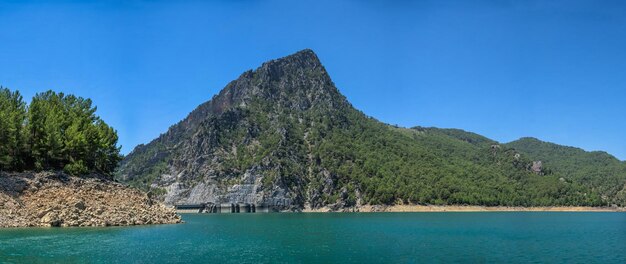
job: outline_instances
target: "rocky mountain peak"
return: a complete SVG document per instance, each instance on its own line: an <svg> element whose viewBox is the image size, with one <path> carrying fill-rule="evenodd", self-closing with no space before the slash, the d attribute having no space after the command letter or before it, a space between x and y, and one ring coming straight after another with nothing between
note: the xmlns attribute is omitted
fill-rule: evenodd
<svg viewBox="0 0 626 264"><path fill-rule="evenodd" d="M315 89L322 89L333 90L325 92L335 92L334 84L317 56L311 49L306 49L288 56L268 61L255 70L247 73L245 77L253 79L260 88L270 88L269 92L277 93L294 91L298 89L308 90Z"/></svg>
<svg viewBox="0 0 626 264"><path fill-rule="evenodd" d="M293 54L266 62L256 69L246 71L229 84L209 101L198 106L185 120L181 121L184 127L193 127L208 116L221 114L228 110L236 108L246 108L253 104L260 102L271 104L276 108L288 108L294 110L306 110L314 107L335 108L349 105L345 97L340 94L316 54L311 49L304 49Z"/></svg>
<svg viewBox="0 0 626 264"><path fill-rule="evenodd" d="M262 65L257 71L274 75L274 77L281 77L280 73L287 73L291 71L299 69L304 70L308 69L317 70L322 70L323 67L318 57L312 50L308 49L304 49L293 54L280 58L268 61L262 64Z"/></svg>

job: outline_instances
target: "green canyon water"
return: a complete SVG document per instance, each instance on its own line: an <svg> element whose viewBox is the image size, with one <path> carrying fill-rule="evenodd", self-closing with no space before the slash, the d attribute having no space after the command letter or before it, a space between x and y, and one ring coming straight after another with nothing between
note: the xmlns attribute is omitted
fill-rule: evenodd
<svg viewBox="0 0 626 264"><path fill-rule="evenodd" d="M488 262L511 263L545 262L554 263L626 263L626 213L506 212L490 213L289 213L267 214L183 214L184 224L133 227L85 228L54 228L6 229L0 230L0 262L5 263L261 263L405 263L432 262Z"/></svg>

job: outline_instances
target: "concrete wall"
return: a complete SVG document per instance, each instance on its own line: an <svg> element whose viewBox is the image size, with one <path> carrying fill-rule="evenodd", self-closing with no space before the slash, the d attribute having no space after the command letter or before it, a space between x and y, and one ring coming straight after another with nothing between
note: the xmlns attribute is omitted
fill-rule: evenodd
<svg viewBox="0 0 626 264"><path fill-rule="evenodd" d="M221 204L219 210L217 210L221 213L232 213L232 204L228 203L229 204Z"/></svg>
<svg viewBox="0 0 626 264"><path fill-rule="evenodd" d="M273 211L271 206L250 204L246 203L238 203L234 204L230 203L225 203L221 204L206 204L206 206L202 208L189 208L193 206L181 205L175 210L179 213L268 213Z"/></svg>

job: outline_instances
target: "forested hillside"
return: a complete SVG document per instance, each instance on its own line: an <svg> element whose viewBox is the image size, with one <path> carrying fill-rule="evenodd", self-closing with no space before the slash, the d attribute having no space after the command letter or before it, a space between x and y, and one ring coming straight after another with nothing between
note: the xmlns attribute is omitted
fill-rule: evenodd
<svg viewBox="0 0 626 264"><path fill-rule="evenodd" d="M535 160L541 160L552 173L569 181L579 182L596 192L602 195L604 200L611 204L626 204L626 163L605 152L597 151L591 152L587 152L579 148L558 145L553 143L544 142L537 139L528 137L517 140L506 144L508 146L516 149Z"/></svg>

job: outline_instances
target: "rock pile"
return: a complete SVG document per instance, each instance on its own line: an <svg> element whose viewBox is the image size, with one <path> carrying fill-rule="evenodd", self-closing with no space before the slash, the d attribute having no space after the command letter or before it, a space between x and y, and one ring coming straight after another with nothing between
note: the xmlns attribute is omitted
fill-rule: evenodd
<svg viewBox="0 0 626 264"><path fill-rule="evenodd" d="M116 226L181 223L181 219L174 210L152 199L145 193L125 186L98 175L92 175L85 177L74 177L61 173L48 172L36 173L27 172L23 173L0 173L0 227L55 226Z"/></svg>

